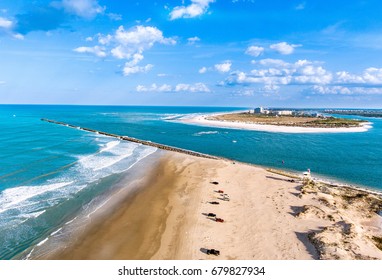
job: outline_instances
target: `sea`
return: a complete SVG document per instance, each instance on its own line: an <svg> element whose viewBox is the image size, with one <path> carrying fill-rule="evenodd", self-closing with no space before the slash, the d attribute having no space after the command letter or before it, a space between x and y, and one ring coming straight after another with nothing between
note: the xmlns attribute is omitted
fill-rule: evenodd
<svg viewBox="0 0 382 280"><path fill-rule="evenodd" d="M120 106L8 105L0 105L0 259L30 258L35 251L45 243L64 233L77 220L89 218L92 213L104 205L108 194L121 185L117 184L126 178L132 182L136 180L140 170L147 168L157 159L158 149L89 132L45 122L40 119L45 118L67 123L77 126L159 143L248 163L300 173L310 169L313 176L329 181L353 185L373 190L382 191L382 118L371 118L355 116L341 116L366 120L371 123L371 128L366 132L344 133L284 133L266 132L199 126L182 123L182 119L204 114L248 110L248 108L208 107L166 107ZM134 187L123 185L124 188Z"/></svg>

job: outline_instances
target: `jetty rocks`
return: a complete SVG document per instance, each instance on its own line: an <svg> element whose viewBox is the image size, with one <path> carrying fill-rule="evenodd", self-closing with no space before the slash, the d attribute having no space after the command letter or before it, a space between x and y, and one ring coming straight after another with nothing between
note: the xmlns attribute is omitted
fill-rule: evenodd
<svg viewBox="0 0 382 280"><path fill-rule="evenodd" d="M58 121L42 118L41 121L47 122L68 127L98 134L116 138L122 140L136 143L154 147L158 148L158 149L181 153L198 157L213 159L221 159L221 158L202 153L170 146L162 144L144 140L139 139L132 137L127 136L123 136L106 132L95 130L94 129L77 126L70 124Z"/></svg>

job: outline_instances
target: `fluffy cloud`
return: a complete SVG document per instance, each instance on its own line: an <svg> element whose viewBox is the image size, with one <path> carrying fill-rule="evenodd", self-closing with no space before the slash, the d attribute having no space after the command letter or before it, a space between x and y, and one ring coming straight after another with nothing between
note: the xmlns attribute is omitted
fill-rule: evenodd
<svg viewBox="0 0 382 280"><path fill-rule="evenodd" d="M93 46L95 47L79 47L73 50L76 52L81 53L88 53L93 54L99 57L106 57L107 55L104 48L97 46Z"/></svg>
<svg viewBox="0 0 382 280"><path fill-rule="evenodd" d="M173 9L170 14L170 19L173 20L181 18L193 18L201 15L205 13L208 9L209 5L215 1L216 0L191 0L191 4L187 6L178 6Z"/></svg>
<svg viewBox="0 0 382 280"><path fill-rule="evenodd" d="M318 94L325 95L381 95L382 93L382 88L372 87L357 87L335 86L323 86L315 85L307 90L308 93Z"/></svg>
<svg viewBox="0 0 382 280"><path fill-rule="evenodd" d="M255 46L251 46L247 48L246 53L246 54L256 57L260 56L264 51L264 48L263 47Z"/></svg>
<svg viewBox="0 0 382 280"><path fill-rule="evenodd" d="M16 39L22 40L23 38L24 40L24 36L18 33L15 33L14 30L15 26L15 22L9 19L2 17L0 17L0 35L3 33L11 36Z"/></svg>
<svg viewBox="0 0 382 280"><path fill-rule="evenodd" d="M278 59L262 59L255 63L258 63L264 66L281 67L287 67L291 64L285 62L285 61Z"/></svg>
<svg viewBox="0 0 382 280"><path fill-rule="evenodd" d="M225 73L230 71L232 64L230 61L227 61L220 64L217 64L214 66L217 71L221 73Z"/></svg>
<svg viewBox="0 0 382 280"><path fill-rule="evenodd" d="M195 37L189 38L187 39L189 44L195 44L195 43L200 41L200 38L196 36Z"/></svg>
<svg viewBox="0 0 382 280"><path fill-rule="evenodd" d="M284 55L288 55L293 53L295 48L298 47L302 46L300 45L294 45L289 44L286 42L281 42L279 43L270 45L270 48Z"/></svg>
<svg viewBox="0 0 382 280"><path fill-rule="evenodd" d="M241 89L234 91L233 90L233 95L238 96L243 96L247 97L256 95L257 94L261 94L264 96L268 96L271 94L278 94L279 92L280 86L272 85L264 85L266 86L255 88L251 88L245 87Z"/></svg>
<svg viewBox="0 0 382 280"><path fill-rule="evenodd" d="M377 85L381 85L382 83L382 68L376 68L372 67L364 70L364 72L360 75L352 74L348 72L344 71L337 72L336 74L338 83L347 84L364 84Z"/></svg>
<svg viewBox="0 0 382 280"><path fill-rule="evenodd" d="M166 44L174 44L177 42L171 38L165 38L160 30L155 27L147 26L136 26L126 31L122 25L117 30L114 35L100 36L99 41L102 44L108 44L113 41L117 45L116 48L119 51L115 51L115 56L118 58L128 58L135 53L141 53L146 50L151 48L155 43Z"/></svg>
<svg viewBox="0 0 382 280"><path fill-rule="evenodd" d="M160 85L160 86L154 83L151 86L147 87L142 85L138 85L136 88L136 91L141 92L169 92L173 91L173 87L167 84Z"/></svg>
<svg viewBox="0 0 382 280"><path fill-rule="evenodd" d="M202 67L201 70L200 68L198 72L201 74L203 74L207 72L207 68L206 67Z"/></svg>
<svg viewBox="0 0 382 280"><path fill-rule="evenodd" d="M151 48L156 44L163 44L172 45L177 43L173 38L165 38L160 30L155 27L139 25L127 30L122 26L119 27L114 34L109 34L105 35L99 34L97 36L99 45L91 47L80 47L75 49L76 52L89 53L93 54L99 57L103 57L110 55L118 59L127 60L123 69L123 74L126 76L137 73L144 73L150 71L154 65L149 64L142 66L137 65L144 59L143 52Z"/></svg>
<svg viewBox="0 0 382 280"><path fill-rule="evenodd" d="M7 29L7 30L12 28L13 24L14 23L10 20L3 17L0 17L0 28L3 29Z"/></svg>
<svg viewBox="0 0 382 280"><path fill-rule="evenodd" d="M67 12L81 17L90 19L95 17L98 14L100 14L104 12L105 8L100 6L97 0L64 0L60 3L66 12Z"/></svg>
<svg viewBox="0 0 382 280"><path fill-rule="evenodd" d="M280 86L295 85L310 85L306 92L311 94L352 95L373 95L382 94L382 68L377 68L373 67L365 69L361 74L356 74L345 71L340 71L333 74L322 66L322 63L308 60L299 60L293 63L289 63L285 61L277 59L263 59L258 61L253 62L256 68L249 72L237 71L231 73L221 85L235 86L240 85L246 87L258 84L262 85L265 93L267 88L271 92L277 92ZM258 88L255 92L261 92Z"/></svg>
<svg viewBox="0 0 382 280"><path fill-rule="evenodd" d="M127 62L124 67L123 70L123 74L124 76L128 76L132 74L141 73L145 73L150 71L153 67L153 65L152 64L148 64L144 66L131 65L131 63Z"/></svg>
<svg viewBox="0 0 382 280"><path fill-rule="evenodd" d="M201 83L196 83L192 85L190 84L180 84L176 85L175 90L177 92L210 92L210 90L205 84Z"/></svg>
<svg viewBox="0 0 382 280"><path fill-rule="evenodd" d="M136 91L141 92L194 92L210 92L210 90L206 85L202 83L188 84L182 83L178 84L174 87L168 84L158 85L154 83L153 85L146 87L148 86L139 85L136 87Z"/></svg>
<svg viewBox="0 0 382 280"><path fill-rule="evenodd" d="M288 63L282 60L266 59L264 60L260 60L257 64L264 66L268 66L268 68L253 69L250 73L240 72L234 72L226 79L225 83L229 85L242 84L254 84L277 85L302 84L329 84L333 79L333 75L316 62L312 62L307 60L299 60L294 63Z"/></svg>

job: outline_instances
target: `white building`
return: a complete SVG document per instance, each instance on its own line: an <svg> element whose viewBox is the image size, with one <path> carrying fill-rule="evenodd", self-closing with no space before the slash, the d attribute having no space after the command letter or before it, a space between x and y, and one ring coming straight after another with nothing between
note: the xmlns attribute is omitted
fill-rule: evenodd
<svg viewBox="0 0 382 280"><path fill-rule="evenodd" d="M255 114L263 114L264 112L264 108L262 107L257 107L259 108L255 108L254 111Z"/></svg>
<svg viewBox="0 0 382 280"><path fill-rule="evenodd" d="M280 110L282 111L277 111L277 115L281 116L284 115L284 116L287 115L292 115L293 113L293 111L289 110Z"/></svg>

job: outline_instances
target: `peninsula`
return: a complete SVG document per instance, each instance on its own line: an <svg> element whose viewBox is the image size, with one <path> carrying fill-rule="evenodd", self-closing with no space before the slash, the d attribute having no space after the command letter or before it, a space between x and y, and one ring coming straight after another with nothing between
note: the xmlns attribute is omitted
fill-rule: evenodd
<svg viewBox="0 0 382 280"><path fill-rule="evenodd" d="M209 115L198 116L187 119L180 120L185 123L195 124L205 126L242 129L264 131L275 132L298 133L314 133L337 132L362 132L366 131L371 127L369 123L363 120L343 118L339 118L330 116L325 116L318 113L307 113L299 111L285 110L265 110L261 107L251 111Z"/></svg>

